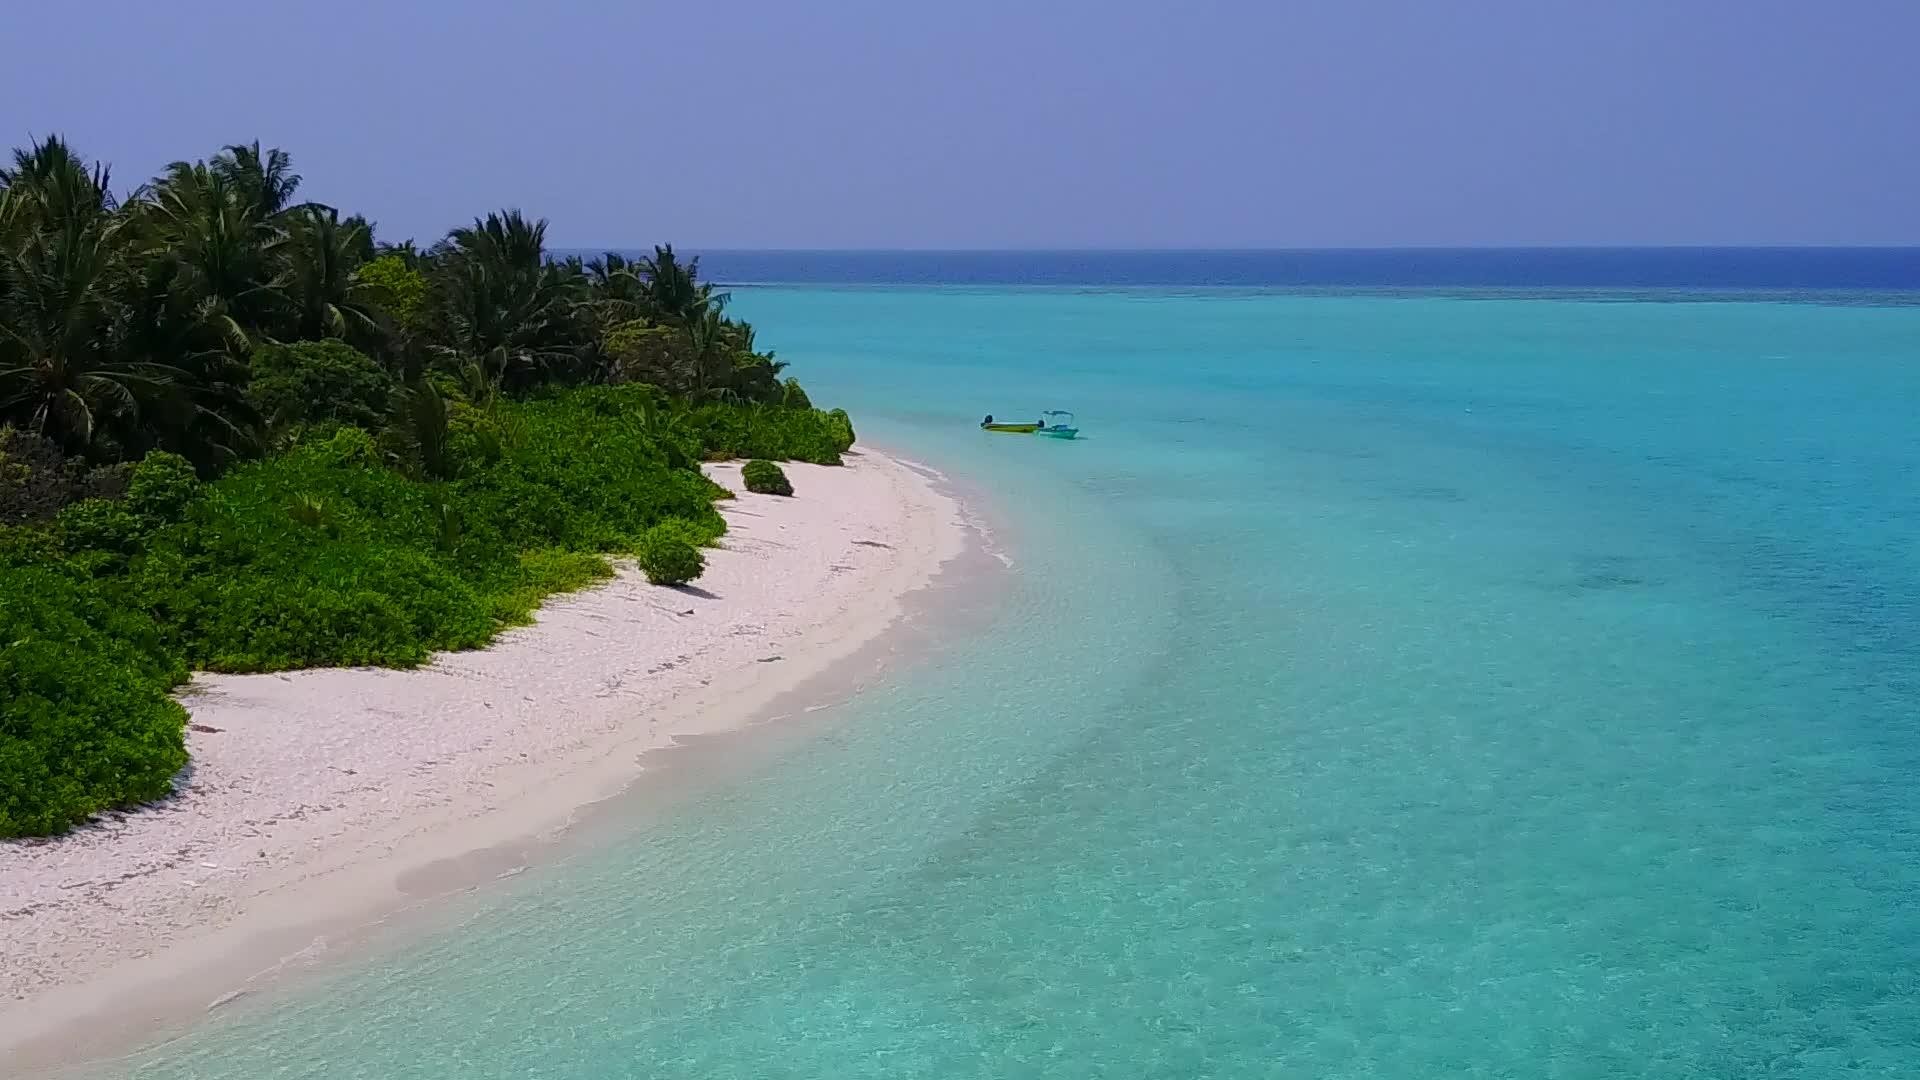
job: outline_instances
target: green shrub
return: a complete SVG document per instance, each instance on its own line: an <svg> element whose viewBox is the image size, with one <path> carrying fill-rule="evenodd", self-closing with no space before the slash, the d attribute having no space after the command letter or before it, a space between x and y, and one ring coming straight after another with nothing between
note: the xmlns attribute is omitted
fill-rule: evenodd
<svg viewBox="0 0 1920 1080"><path fill-rule="evenodd" d="M146 527L143 521L128 511L122 503L98 499L88 499L65 507L55 516L54 527L64 550L70 553L94 551L125 555L133 551Z"/></svg>
<svg viewBox="0 0 1920 1080"><path fill-rule="evenodd" d="M635 553L652 581L684 584L705 568L701 550L726 528L712 504L720 489L694 466L687 450L698 445L684 407L665 406L652 389L635 385L584 389L479 410L446 401L443 452L456 474L447 480L396 469L366 430L345 426L202 484L177 456L152 454L133 470L124 500L84 500L62 508L49 527L0 527L0 678L9 679L0 744L0 797L9 831L48 831L100 809L161 795L180 761L179 712L165 694L187 669L252 672L344 665L412 666L443 650L483 646L504 626L524 622L544 597L593 583L611 572L604 554ZM62 617L58 633L19 629L24 615L43 621ZM101 717L97 730L76 728L89 716ZM24 783L41 794L13 794Z"/></svg>
<svg viewBox="0 0 1920 1080"><path fill-rule="evenodd" d="M637 319L616 325L605 336L602 347L612 363L612 379L617 382L637 382L665 388L679 387L688 382L684 374L690 368L687 335L683 329L666 326L649 326Z"/></svg>
<svg viewBox="0 0 1920 1080"><path fill-rule="evenodd" d="M263 345L254 351L248 396L264 417L276 427L335 424L374 428L384 423L395 389L392 377L369 357L341 341L329 340Z"/></svg>
<svg viewBox="0 0 1920 1080"><path fill-rule="evenodd" d="M343 428L334 432L328 439L318 444L318 451L327 460L337 465L373 468L381 466L384 462L379 449L372 436L365 431L357 428Z"/></svg>
<svg viewBox="0 0 1920 1080"><path fill-rule="evenodd" d="M129 604L156 613L173 647L197 666L222 671L260 671L342 664L414 665L440 650L481 646L504 624L523 620L544 595L596 581L608 572L600 553L633 552L650 527L672 518L688 542L707 542L725 528L712 506L713 484L691 468L670 469L642 420L645 387L582 390L523 404L502 401L494 412L452 407L448 455L460 458L457 480L418 479L388 468L370 436L355 427L239 468L203 490L185 519L142 538L136 527L116 550L138 552L110 585ZM484 453L472 453L463 439L477 429L498 435Z"/></svg>
<svg viewBox="0 0 1920 1080"><path fill-rule="evenodd" d="M551 549L524 552L519 558L520 582L516 587L492 593L493 616L503 626L524 625L532 621L532 614L544 600L553 595L575 591L611 577L612 567L605 558L592 554Z"/></svg>
<svg viewBox="0 0 1920 1080"><path fill-rule="evenodd" d="M173 645L195 666L222 671L269 671L311 666L377 664L402 667L422 663L434 650L482 645L494 631L486 588L512 586L515 552L509 549L475 552L465 566L440 548L442 531L430 508L429 488L381 465L365 432L344 428L324 443L303 444L286 454L242 467L208 488L186 522L157 530L118 584L128 603L156 612Z"/></svg>
<svg viewBox="0 0 1920 1080"><path fill-rule="evenodd" d="M184 669L161 648L154 625L143 616L104 604L91 587L47 568L0 569L0 751L0 836L41 835L60 831L103 809L154 800L170 793L172 778L187 762L183 734L186 712L167 692L185 678Z"/></svg>
<svg viewBox="0 0 1920 1080"><path fill-rule="evenodd" d="M684 518L670 517L651 527L649 533L676 537L695 547L715 547L724 530L724 520L696 522Z"/></svg>
<svg viewBox="0 0 1920 1080"><path fill-rule="evenodd" d="M396 325L404 329L416 329L420 313L426 301L429 288L425 275L408 265L405 259L395 253L364 262L355 272L356 279L391 315Z"/></svg>
<svg viewBox="0 0 1920 1080"><path fill-rule="evenodd" d="M670 528L655 527L643 537L635 553L637 561L649 582L658 585L676 586L685 584L699 577L705 568L704 557L698 548Z"/></svg>
<svg viewBox="0 0 1920 1080"><path fill-rule="evenodd" d="M248 515L224 520L199 549L164 548L141 559L126 583L128 598L147 598L162 615L166 632L194 666L216 671L259 672L318 666L414 666L427 661L435 650L479 647L497 630L488 585L467 579L445 560L413 546L355 535L357 528L337 525L331 531L309 528L280 513L277 522ZM239 530L251 527L279 533L271 550L235 542ZM496 576L507 587L515 583L509 573Z"/></svg>
<svg viewBox="0 0 1920 1080"><path fill-rule="evenodd" d="M839 452L844 453L855 444L855 433L849 417L844 409L836 408L826 414L834 445Z"/></svg>
<svg viewBox="0 0 1920 1080"><path fill-rule="evenodd" d="M333 525L332 511L324 499L308 493L296 493L287 506L289 516L298 523L304 526L331 532Z"/></svg>
<svg viewBox="0 0 1920 1080"><path fill-rule="evenodd" d="M780 405L786 408L793 409L812 410L812 405L809 397L797 379L790 377L783 382L781 390Z"/></svg>
<svg viewBox="0 0 1920 1080"><path fill-rule="evenodd" d="M154 450L133 466L125 494L125 507L131 513L155 525L178 520L200 487L198 478L192 466L183 456Z"/></svg>
<svg viewBox="0 0 1920 1080"><path fill-rule="evenodd" d="M777 461L799 460L817 464L840 465L840 435L829 414L811 409L792 409L757 405L709 404L688 410L688 422L697 434L705 456L710 459L761 458Z"/></svg>
<svg viewBox="0 0 1920 1080"><path fill-rule="evenodd" d="M44 566L62 561L64 549L57 531L53 528L0 526L0 571L15 567Z"/></svg>
<svg viewBox="0 0 1920 1080"><path fill-rule="evenodd" d="M180 518L200 487L192 466L181 456L155 450L132 468L124 497L116 502L93 497L62 508L54 517L54 529L64 550L70 553L95 552L118 556L133 555L149 532Z"/></svg>
<svg viewBox="0 0 1920 1080"><path fill-rule="evenodd" d="M666 452L649 431L646 410L652 391L645 386L596 387L514 407L513 414L523 430L518 445L508 447L498 466L464 475L453 485L472 504L467 516L470 528L496 529L519 548L554 546L601 552L630 552L647 528L669 517L679 517L720 530L724 527L712 507L711 483L693 468L671 468Z"/></svg>
<svg viewBox="0 0 1920 1080"><path fill-rule="evenodd" d="M747 462L742 471L743 482L748 491L757 493L789 496L793 495L793 489L783 470L771 461L758 459Z"/></svg>

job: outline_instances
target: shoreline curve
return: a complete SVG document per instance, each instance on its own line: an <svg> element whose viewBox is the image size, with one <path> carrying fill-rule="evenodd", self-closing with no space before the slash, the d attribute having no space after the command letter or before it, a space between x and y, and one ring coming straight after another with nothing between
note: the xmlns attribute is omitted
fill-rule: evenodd
<svg viewBox="0 0 1920 1080"><path fill-rule="evenodd" d="M628 789L644 772L643 755L687 737L730 731L883 636L904 611L904 601L965 551L970 524L931 470L866 447L838 467L787 464L797 498L745 494L736 462L707 469L740 497L717 504L730 526L695 588L650 587L628 563L598 587L548 599L530 626L507 631L485 650L441 654L419 670L322 669L263 675L199 675L185 691L193 759L174 797L138 811L111 813L58 838L0 843L0 1056L25 1069L70 1066L147 1046L392 915L524 869L531 849L560 837L589 808Z"/></svg>

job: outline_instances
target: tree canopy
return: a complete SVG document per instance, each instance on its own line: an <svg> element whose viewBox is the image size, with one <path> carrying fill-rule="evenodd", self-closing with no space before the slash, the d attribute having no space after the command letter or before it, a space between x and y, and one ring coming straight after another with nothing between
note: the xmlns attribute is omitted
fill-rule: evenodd
<svg viewBox="0 0 1920 1080"><path fill-rule="evenodd" d="M181 160L121 198L114 195L107 167L88 162L58 135L16 151L0 175L0 424L52 440L66 453L96 464L133 459L154 448L177 452L209 472L270 450L274 420L248 391L261 350L300 341L338 340L363 353L401 384L437 375L520 397L550 386L644 381L692 401L778 404L795 399L778 378L782 364L755 349L751 326L725 314L728 295L699 280L699 263L665 245L638 259L612 252L590 261L552 258L546 247L546 222L510 208L484 213L419 250L411 240L387 243L370 221L309 200L288 153L256 142L231 144L203 160Z"/></svg>
<svg viewBox="0 0 1920 1080"><path fill-rule="evenodd" d="M712 502L727 493L698 471L702 459L739 456L836 464L853 439L844 414L820 412L697 269L665 245L645 257L553 258L543 221L511 208L484 213L429 244L385 241L367 219L309 199L289 154L251 141L177 163L122 197L105 166L87 162L57 135L15 151L0 172L0 836L56 832L101 810L164 797L187 758L184 709L170 695L192 669L263 671L336 664L413 666L437 650L480 646L552 594L611 574L605 554L636 554L654 582L687 583L705 567L700 550L726 528Z"/></svg>

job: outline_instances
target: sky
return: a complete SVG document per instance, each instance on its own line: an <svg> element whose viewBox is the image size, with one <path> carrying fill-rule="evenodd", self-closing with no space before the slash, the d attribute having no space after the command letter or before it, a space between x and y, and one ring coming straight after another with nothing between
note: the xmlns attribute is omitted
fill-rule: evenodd
<svg viewBox="0 0 1920 1080"><path fill-rule="evenodd" d="M255 138L291 151L307 196L375 219L382 239L432 239L490 209L512 206L549 219L555 247L631 247L666 240L688 248L1099 248L1745 244L1920 244L1920 0L1341 0L1247 3L1039 0L954 3L760 0L666 4L626 0L330 0L326 3L96 0L85 4L13 4L0 23L0 132L14 145L59 132L130 187L167 164Z"/></svg>

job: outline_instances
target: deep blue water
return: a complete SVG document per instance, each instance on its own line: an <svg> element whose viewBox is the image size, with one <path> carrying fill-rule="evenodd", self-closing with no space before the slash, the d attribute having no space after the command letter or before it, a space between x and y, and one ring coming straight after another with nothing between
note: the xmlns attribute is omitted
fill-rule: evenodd
<svg viewBox="0 0 1920 1080"><path fill-rule="evenodd" d="M1920 248L1507 248L1503 249L1391 249L1236 251L1009 252L713 251L702 254L702 272L711 280L732 284L1044 285L1061 286L1204 286L1344 288L1723 290L1920 291Z"/></svg>
<svg viewBox="0 0 1920 1080"><path fill-rule="evenodd" d="M924 458L994 498L1012 571L993 621L892 672L837 712L826 733L654 820L466 902L458 928L390 947L321 983L243 1003L218 1024L141 1062L145 1078L412 1078L1345 1077L1920 1078L1920 307L1841 291L1822 302L1664 302L1663 296L1321 295L1274 288L999 288L745 287L733 301L821 400L850 407L864 438ZM977 432L977 416L1074 407L1088 437L1071 444Z"/></svg>

